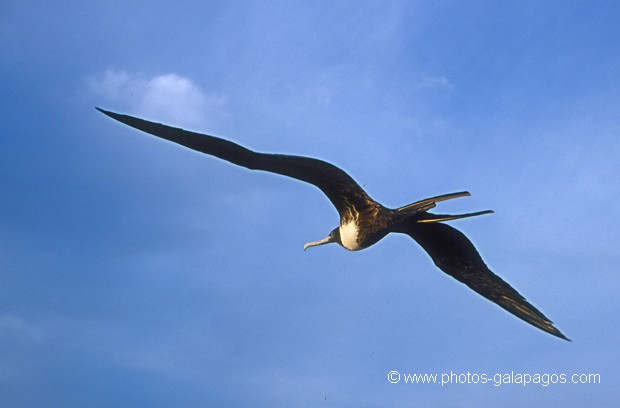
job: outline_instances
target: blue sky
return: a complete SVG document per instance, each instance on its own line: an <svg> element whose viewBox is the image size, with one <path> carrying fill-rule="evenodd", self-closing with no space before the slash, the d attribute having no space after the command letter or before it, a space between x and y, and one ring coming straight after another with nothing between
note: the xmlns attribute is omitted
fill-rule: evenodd
<svg viewBox="0 0 620 408"><path fill-rule="evenodd" d="M0 193L0 403L3 407L336 406L340 407L425 406L615 406L620 396L618 269L620 158L620 8L616 2L449 2L143 2L137 1L32 3L8 1L0 5ZM489 266L549 316L573 342L564 342L525 324L436 269L426 254L406 236L390 236L368 250L350 253L335 245L303 251L303 243L324 237L338 222L337 213L320 191L291 179L243 169L123 127L93 110L96 106L225 137L259 151L301 154L327 160L345 169L378 201L393 207L438 194L467 190L474 196L440 204L441 213L495 209L495 215L453 222L474 241ZM404 373L599 373L601 384L511 385L453 384L448 386L389 384L386 376L392 369Z"/></svg>

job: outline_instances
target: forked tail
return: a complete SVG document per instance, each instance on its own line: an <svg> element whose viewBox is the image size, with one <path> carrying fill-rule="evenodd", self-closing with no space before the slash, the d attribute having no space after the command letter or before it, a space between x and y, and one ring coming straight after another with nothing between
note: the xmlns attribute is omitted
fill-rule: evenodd
<svg viewBox="0 0 620 408"><path fill-rule="evenodd" d="M471 194L466 191L461 192L446 194L418 201L408 205L401 207L396 210L398 212L421 212L426 211L435 207L437 202L439 202L461 197L470 196Z"/></svg>
<svg viewBox="0 0 620 408"><path fill-rule="evenodd" d="M454 215L444 214L436 214L426 213L429 210L435 207L438 202L471 195L468 191L462 191L464 192L451 193L421 200L405 206L396 209L396 212L407 214L421 213L425 213L417 222L428 223L447 221L492 213L495 211L488 210L470 213Z"/></svg>
<svg viewBox="0 0 620 408"><path fill-rule="evenodd" d="M462 214L455 215L445 214L436 214L426 213L423 218L416 221L422 223L431 223L447 221L477 216L481 215L495 213L491 210L484 210L484 211Z"/></svg>

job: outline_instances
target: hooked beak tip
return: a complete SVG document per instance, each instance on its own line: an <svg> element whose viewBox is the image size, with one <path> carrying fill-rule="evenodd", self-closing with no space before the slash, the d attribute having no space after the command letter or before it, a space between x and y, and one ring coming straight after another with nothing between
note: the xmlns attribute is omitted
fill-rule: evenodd
<svg viewBox="0 0 620 408"><path fill-rule="evenodd" d="M321 239L322 240L306 243L304 246L304 251L305 251L310 247L322 245L332 242L334 241L332 239L329 235L328 237Z"/></svg>

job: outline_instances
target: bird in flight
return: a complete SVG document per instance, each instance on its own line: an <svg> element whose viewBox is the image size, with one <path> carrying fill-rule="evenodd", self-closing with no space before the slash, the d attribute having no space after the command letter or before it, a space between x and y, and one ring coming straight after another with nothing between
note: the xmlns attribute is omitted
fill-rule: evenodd
<svg viewBox="0 0 620 408"><path fill-rule="evenodd" d="M299 156L255 152L225 139L198 133L96 108L104 114L129 126L200 152L208 154L249 169L266 171L294 178L315 185L325 194L338 211L341 223L324 238L304 245L304 250L311 247L335 242L348 250L355 251L370 247L391 232L409 235L428 253L437 267L473 290L529 324L560 338L568 340L545 315L531 304L511 286L489 269L470 240L461 232L442 222L492 213L490 210L456 215L428 213L438 202L471 195L465 191L432 197L395 209L385 207L373 199L343 170L322 160Z"/></svg>

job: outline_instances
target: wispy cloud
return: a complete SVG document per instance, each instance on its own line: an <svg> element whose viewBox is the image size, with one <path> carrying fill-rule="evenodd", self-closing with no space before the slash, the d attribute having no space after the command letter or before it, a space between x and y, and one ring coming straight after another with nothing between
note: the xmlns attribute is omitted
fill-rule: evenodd
<svg viewBox="0 0 620 408"><path fill-rule="evenodd" d="M145 77L123 71L107 70L103 74L91 76L87 81L89 89L99 96L104 98L105 103L115 104L114 108L127 110L137 115L193 125L205 123L207 118L228 116L225 109L226 100L224 96L213 94L206 94L190 79L174 73L169 73L150 77Z"/></svg>
<svg viewBox="0 0 620 408"><path fill-rule="evenodd" d="M24 339L37 341L43 339L44 335L42 329L18 316L8 314L0 315L0 331L6 335L10 334L14 336L17 336L23 340Z"/></svg>
<svg viewBox="0 0 620 408"><path fill-rule="evenodd" d="M418 85L417 90L428 89L441 89L449 91L453 91L455 89L453 84L450 83L447 78L443 76L438 76L426 75L421 78Z"/></svg>

